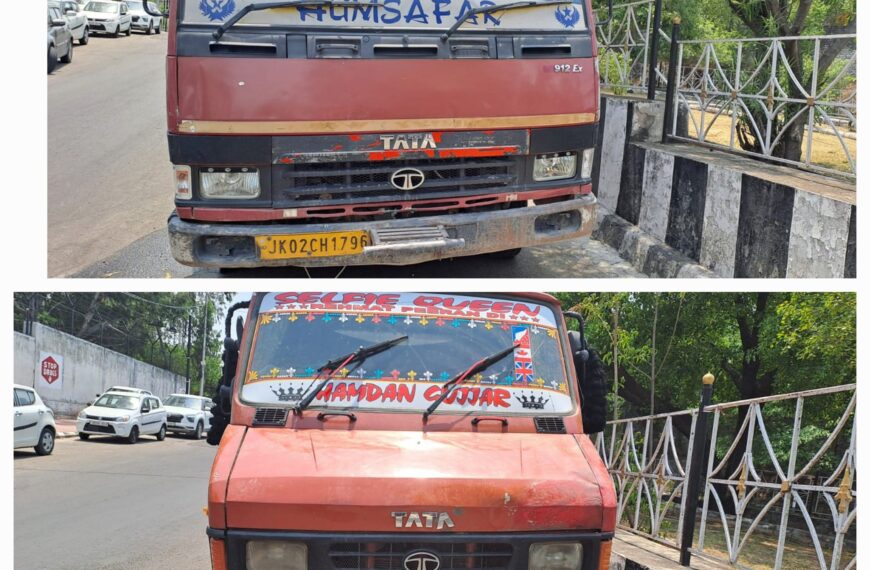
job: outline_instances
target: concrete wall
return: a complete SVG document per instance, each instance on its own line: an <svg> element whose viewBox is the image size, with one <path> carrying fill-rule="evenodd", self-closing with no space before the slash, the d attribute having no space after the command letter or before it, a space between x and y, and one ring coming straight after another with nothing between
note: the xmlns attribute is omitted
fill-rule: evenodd
<svg viewBox="0 0 870 570"><path fill-rule="evenodd" d="M599 128L601 144L594 180L601 209L596 237L616 248L642 271L664 277L687 276L691 266L701 266L722 277L855 277L855 244L856 202L855 187L848 182L690 144L661 144L663 103L604 97Z"/></svg>
<svg viewBox="0 0 870 570"><path fill-rule="evenodd" d="M14 332L14 383L36 387L45 403L59 415L75 415L90 401L94 400L96 394L113 385L125 385L147 389L162 399L169 394L184 391L186 381L183 377L40 324L34 324L34 337ZM41 350L63 356L63 384L61 390L42 390L35 381Z"/></svg>

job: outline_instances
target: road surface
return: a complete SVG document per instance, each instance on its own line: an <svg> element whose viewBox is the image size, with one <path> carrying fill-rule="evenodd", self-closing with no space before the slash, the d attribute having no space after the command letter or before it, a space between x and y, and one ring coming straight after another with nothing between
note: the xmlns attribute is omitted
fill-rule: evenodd
<svg viewBox="0 0 870 570"><path fill-rule="evenodd" d="M96 37L86 46L76 47L73 64L61 65L48 79L48 276L143 278L186 277L307 277L303 269L218 272L186 267L176 263L169 253L166 220L172 209L172 178L166 141L164 60L167 35L149 36L135 34L131 37L111 38ZM349 277L451 277L541 278L552 277L644 277L620 257L615 250L599 242L583 239L525 250L516 259L506 261L483 257L465 258L404 267L347 268L341 275ZM341 269L309 270L311 276L334 277Z"/></svg>
<svg viewBox="0 0 870 570"><path fill-rule="evenodd" d="M204 569L210 567L206 529L207 521L202 509L206 506L209 470L216 448L205 443L170 435L161 443L151 436L144 436L136 445L94 436L87 443L76 438L58 439L52 456L39 457L31 450L16 450L14 454L14 549L16 570L88 570Z"/></svg>

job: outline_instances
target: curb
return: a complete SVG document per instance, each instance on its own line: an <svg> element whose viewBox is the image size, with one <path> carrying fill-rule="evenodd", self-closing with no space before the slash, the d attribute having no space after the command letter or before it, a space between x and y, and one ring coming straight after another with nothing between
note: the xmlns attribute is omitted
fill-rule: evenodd
<svg viewBox="0 0 870 570"><path fill-rule="evenodd" d="M76 432L58 432L55 434L55 438L70 438L75 437L79 434Z"/></svg>
<svg viewBox="0 0 870 570"><path fill-rule="evenodd" d="M615 249L623 259L627 260L639 271L652 277L673 278L716 278L715 274L670 246L644 232L639 228L615 214L610 213L599 205L599 223L591 237Z"/></svg>

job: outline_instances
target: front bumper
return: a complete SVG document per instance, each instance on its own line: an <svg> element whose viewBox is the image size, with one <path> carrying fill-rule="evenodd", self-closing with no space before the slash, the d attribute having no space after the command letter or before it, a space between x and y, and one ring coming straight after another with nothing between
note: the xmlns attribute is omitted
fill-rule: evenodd
<svg viewBox="0 0 870 570"><path fill-rule="evenodd" d="M128 437L132 428L135 424L131 422L124 423L116 422L105 422L108 426L94 426L94 420L82 419L77 419L76 424L76 429L77 433L84 433L94 435L104 435L122 437ZM106 427L110 427L112 431L105 430Z"/></svg>
<svg viewBox="0 0 870 570"><path fill-rule="evenodd" d="M317 267L355 265L407 265L447 258L467 256L546 244L590 235L596 222L596 198L588 193L562 202L496 211L428 216L396 220L338 223L315 223L302 225L270 224L200 223L182 220L174 213L169 217L168 226L172 254L177 261L188 266L223 268L237 267L292 266ZM368 246L358 255L299 258L283 260L260 260L254 240L255 236L345 231L366 230L373 234L379 232L395 234L407 230L431 236L439 230L443 238L412 239Z"/></svg>
<svg viewBox="0 0 870 570"><path fill-rule="evenodd" d="M167 423L167 431L175 433L191 433L195 432L196 427L196 423L189 425L182 423Z"/></svg>
<svg viewBox="0 0 870 570"><path fill-rule="evenodd" d="M248 540L280 540L306 543L308 550L308 568L320 570L353 570L367 568L402 568L403 556L418 550L434 553L440 558L442 567L475 569L497 567L507 570L528 570L530 544L545 542L580 542L583 546L582 570L598 570L602 542L613 539L613 532L584 531L473 533L441 533L437 534L403 533L338 533L334 534L272 531L222 530L208 528L207 533L211 539L223 542L228 570L246 570L245 547Z"/></svg>

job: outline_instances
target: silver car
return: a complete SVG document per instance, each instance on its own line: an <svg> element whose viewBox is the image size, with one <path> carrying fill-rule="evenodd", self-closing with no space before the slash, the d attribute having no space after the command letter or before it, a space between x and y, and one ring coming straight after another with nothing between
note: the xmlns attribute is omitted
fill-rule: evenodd
<svg viewBox="0 0 870 570"><path fill-rule="evenodd" d="M63 17L67 22L74 40L81 45L87 45L89 38L89 32L87 18L81 6L73 0L52 0L48 2L49 6L58 8L61 12Z"/></svg>
<svg viewBox="0 0 870 570"><path fill-rule="evenodd" d="M72 34L66 21L61 14L60 9L56 7L48 6L48 73L52 73L57 66L58 58L65 63L71 63L73 55L73 41Z"/></svg>
<svg viewBox="0 0 870 570"><path fill-rule="evenodd" d="M87 17L90 33L100 33L109 34L116 38L123 33L128 36L132 33L132 22L127 3L114 1L92 0L85 5L84 11Z"/></svg>

